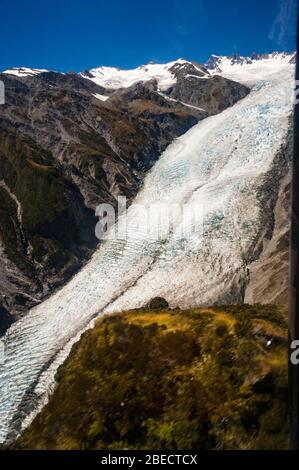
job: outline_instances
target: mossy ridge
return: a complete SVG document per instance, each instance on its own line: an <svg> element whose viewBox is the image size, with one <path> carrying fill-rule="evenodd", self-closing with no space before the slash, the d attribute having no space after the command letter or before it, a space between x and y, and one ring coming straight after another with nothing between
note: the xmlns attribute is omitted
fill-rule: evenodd
<svg viewBox="0 0 299 470"><path fill-rule="evenodd" d="M287 448L288 435L287 400L287 329L283 314L274 306L254 306L254 314L250 319L247 306L228 306L213 308L196 308L185 311L165 309L154 311L145 308L108 316L98 321L95 327L84 334L81 339L73 348L69 357L57 374L57 387L48 404L16 443L13 447L23 449L280 449ZM274 321L263 318L257 331L254 321L273 310ZM267 347L268 334L282 339Z"/></svg>

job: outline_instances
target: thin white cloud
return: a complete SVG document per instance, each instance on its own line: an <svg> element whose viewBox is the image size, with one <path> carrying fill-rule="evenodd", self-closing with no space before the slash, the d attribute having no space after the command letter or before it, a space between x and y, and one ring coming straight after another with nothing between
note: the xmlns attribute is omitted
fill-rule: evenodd
<svg viewBox="0 0 299 470"><path fill-rule="evenodd" d="M286 48L287 44L288 38L295 36L295 28L296 8L296 4L295 0L281 0L279 9L278 13L275 18L272 26L268 36L270 40L275 41L280 47Z"/></svg>

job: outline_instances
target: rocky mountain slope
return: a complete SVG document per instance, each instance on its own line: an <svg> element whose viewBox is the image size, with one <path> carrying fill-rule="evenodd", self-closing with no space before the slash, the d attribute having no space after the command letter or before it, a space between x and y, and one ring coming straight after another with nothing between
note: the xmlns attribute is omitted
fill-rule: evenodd
<svg viewBox="0 0 299 470"><path fill-rule="evenodd" d="M290 197L291 175L290 169L281 181L276 205L274 211L274 222L273 231L270 237L264 239L262 250L258 259L249 265L249 281L245 293L244 302L254 304L258 303L263 304L276 304L287 305L289 296L290 245L289 243L291 214L290 213L291 202ZM291 161L291 149L292 145L290 142L290 157L289 161Z"/></svg>
<svg viewBox="0 0 299 470"><path fill-rule="evenodd" d="M289 251L290 219L290 204L291 166L293 146L292 117L288 125L290 131L286 141L284 169L279 181L279 187L278 198L273 213L273 225L271 231L264 235L261 250L259 257L248 266L248 284L245 291L244 301L250 303L260 303L264 304L271 303L287 304L289 293ZM212 73L220 74L225 77L239 81L250 87L259 79L266 79L265 70L269 76L281 67L283 63L295 64L297 54L274 52L270 54L260 54L254 53L249 57L244 57L237 54L226 57L212 55L205 65ZM291 86L288 92L292 93ZM268 188L271 193L272 188Z"/></svg>
<svg viewBox="0 0 299 470"><path fill-rule="evenodd" d="M0 441L13 440L23 427L27 425L47 399L54 382L55 371L68 355L72 345L97 316L144 306L152 298L158 296L166 298L171 307L189 308L201 305L242 303L250 278L250 265L260 257L266 238L271 239L275 225L274 212L278 202L282 182L288 171L290 134L289 129L292 107L293 67L286 58L273 61L259 61L249 70L237 64L232 66L234 75L251 86L251 92L232 107L201 121L169 145L146 176L142 187L128 210L126 239L107 240L95 252L88 263L60 290L28 312L26 316L15 322L0 341L5 354L3 364L0 368ZM143 228L144 213L137 212L140 205L158 207L161 212L152 227L159 228L158 220L162 221L163 236L154 238ZM183 206L186 212L177 214L170 225L166 224L169 212L174 204Z"/></svg>
<svg viewBox="0 0 299 470"><path fill-rule="evenodd" d="M80 74L72 73L63 74L49 71L24 68L6 70L0 77L5 85L5 105L0 105L0 257L2 265L0 276L0 332L5 330L12 321L49 294L76 271L95 249L97 242L94 232L96 221L94 210L100 202L115 204L118 195L127 196L129 203L136 194L146 173L169 144L203 118L220 112L245 96L249 90L243 85L219 76L211 76L204 66L180 60L173 63L154 67L150 64L133 71L117 71L126 81L108 78L100 79L104 67Z"/></svg>

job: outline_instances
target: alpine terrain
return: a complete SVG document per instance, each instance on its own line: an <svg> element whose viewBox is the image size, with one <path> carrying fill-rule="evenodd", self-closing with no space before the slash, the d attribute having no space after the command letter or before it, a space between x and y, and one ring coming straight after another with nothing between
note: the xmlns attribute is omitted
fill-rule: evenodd
<svg viewBox="0 0 299 470"><path fill-rule="evenodd" d="M2 270L0 274L1 314L3 335L0 341L4 359L0 367L0 443L12 442L31 421L47 400L55 384L55 373L81 335L99 316L148 306L154 297L165 298L170 308L187 310L200 307L249 303L285 303L287 279L289 173L292 145L291 125L294 58L291 54L274 53L269 55L253 54L250 58L213 56L205 65L179 60L165 65L151 64L130 70L102 67L83 72L66 74L22 68L5 71L0 77L5 82L6 104L0 107L0 229ZM127 237L103 240L96 246L94 209L101 202L116 204L118 195L127 195L130 204L126 221ZM150 228L163 234L158 237L149 236L144 227L144 214L141 207L156 207L156 216ZM185 208L176 212L170 224L166 224L172 206ZM275 330L281 342L285 343L284 332ZM228 323L235 310L223 314ZM264 324L267 340L272 327ZM121 229L124 219L120 215L116 225ZM280 328L283 320L276 314L275 321ZM222 314L216 309L217 322Z"/></svg>
<svg viewBox="0 0 299 470"><path fill-rule="evenodd" d="M94 212L97 205L103 202L116 206L117 195L126 196L129 203L136 194L145 174L172 141L204 118L222 111L244 97L249 91L246 86L217 75L210 75L206 67L182 60L164 65L149 64L132 71L125 71L104 67L80 74L72 73L65 74L24 68L6 70L0 77L5 86L5 104L0 107L0 256L2 264L0 279L0 335L14 319L18 318L73 275L96 248L97 240L93 231L97 221Z"/></svg>

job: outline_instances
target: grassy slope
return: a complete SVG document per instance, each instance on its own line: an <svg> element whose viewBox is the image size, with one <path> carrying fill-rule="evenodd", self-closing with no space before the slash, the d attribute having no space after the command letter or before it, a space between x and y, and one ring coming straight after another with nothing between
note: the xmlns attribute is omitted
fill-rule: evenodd
<svg viewBox="0 0 299 470"><path fill-rule="evenodd" d="M16 443L14 448L29 449L247 449L284 449L287 445L288 428L287 411L287 354L286 343L287 329L284 314L274 306L244 306L198 308L185 311L175 310L135 310L107 317L99 321L94 329L85 333L57 374L58 385L48 404ZM267 347L268 339L272 339L271 347Z"/></svg>

